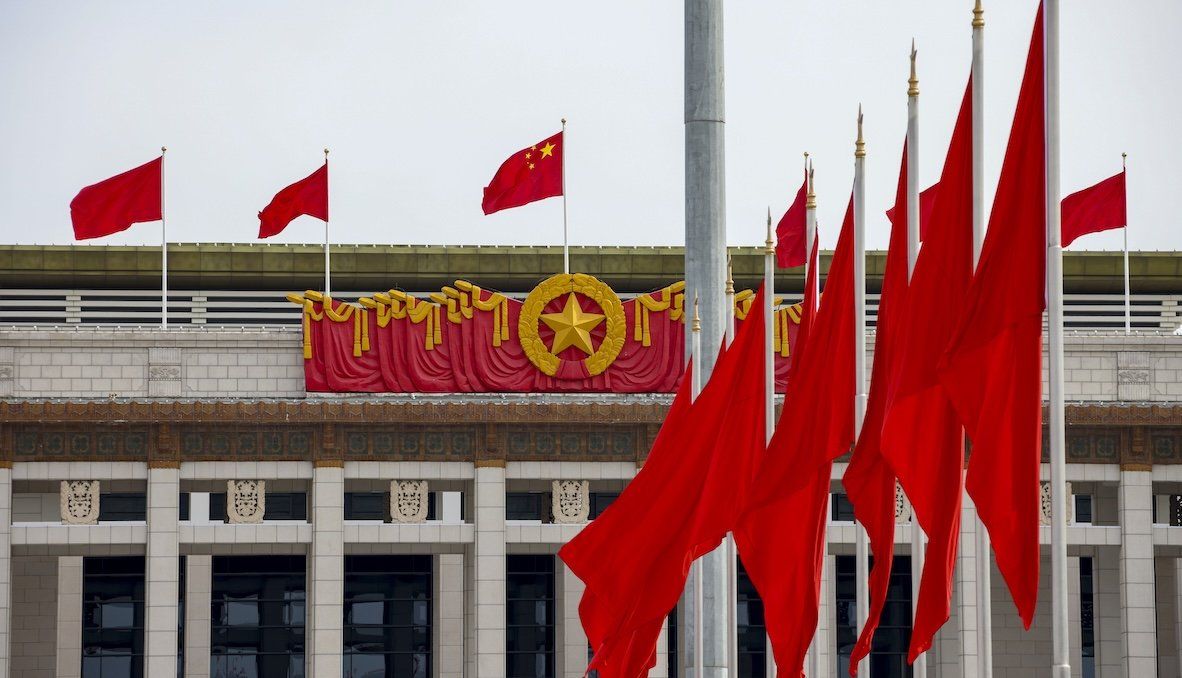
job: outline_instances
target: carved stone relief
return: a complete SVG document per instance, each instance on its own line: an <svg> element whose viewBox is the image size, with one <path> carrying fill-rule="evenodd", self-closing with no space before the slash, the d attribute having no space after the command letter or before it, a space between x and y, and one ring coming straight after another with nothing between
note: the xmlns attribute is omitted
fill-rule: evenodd
<svg viewBox="0 0 1182 678"><path fill-rule="evenodd" d="M98 523L100 494L100 482L96 480L88 481L62 481L60 495L60 512L62 523L69 525L89 525Z"/></svg>
<svg viewBox="0 0 1182 678"><path fill-rule="evenodd" d="M908 523L913 521L912 507L903 490L900 483L896 479L895 490L895 522L898 524Z"/></svg>
<svg viewBox="0 0 1182 678"><path fill-rule="evenodd" d="M227 516L231 524L243 524L262 523L265 511L265 480L229 480L228 484L227 499Z"/></svg>
<svg viewBox="0 0 1182 678"><path fill-rule="evenodd" d="M390 495L390 513L393 523L423 523L427 517L429 505L428 483L424 480L414 481L402 481L396 480L391 482Z"/></svg>
<svg viewBox="0 0 1182 678"><path fill-rule="evenodd" d="M1052 497L1051 482L1044 481L1040 483L1040 525L1047 526L1052 525ZM1071 489L1071 483L1066 483L1067 495L1067 524L1074 524L1074 512L1073 495Z"/></svg>
<svg viewBox="0 0 1182 678"><path fill-rule="evenodd" d="M585 480L557 480L552 482L552 510L554 522L564 524L574 524L587 522L590 510L589 493L589 483Z"/></svg>

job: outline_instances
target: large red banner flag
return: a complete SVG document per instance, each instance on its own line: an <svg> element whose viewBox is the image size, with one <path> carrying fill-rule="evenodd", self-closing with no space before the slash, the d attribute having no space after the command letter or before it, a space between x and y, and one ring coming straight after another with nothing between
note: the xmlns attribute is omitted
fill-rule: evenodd
<svg viewBox="0 0 1182 678"><path fill-rule="evenodd" d="M516 152L503 162L490 182L484 189L482 207L485 215L505 209L516 207L547 198L563 195L563 172L564 132L559 132L549 138Z"/></svg>
<svg viewBox="0 0 1182 678"><path fill-rule="evenodd" d="M559 555L586 586L579 614L595 656L587 670L598 670L601 678L640 678L655 663L655 645L663 621L681 596L692 561L716 548L736 521L765 445L764 359L770 349L764 341L764 314L752 312L742 324L732 345L722 353L705 388L691 405L686 406L686 379L642 469L615 502L559 551ZM761 287L751 308L762 308L764 291Z"/></svg>
<svg viewBox="0 0 1182 678"><path fill-rule="evenodd" d="M779 268L790 268L803 265L807 256L806 249L806 219L807 215L806 198L808 183L808 173L806 168L803 182L793 202L779 221L776 228L776 263Z"/></svg>
<svg viewBox="0 0 1182 678"><path fill-rule="evenodd" d="M855 676L860 661L871 652L871 643L886 601L894 551L896 508L896 476L880 450L880 433L890 382L896 369L897 357L898 315L902 312L908 285L907 186L908 153L905 141L899 176L880 301L877 314L873 368L866 413L850 464L842 478L857 521L866 529L874 559L869 578L870 603L867 618L850 658L850 673Z"/></svg>
<svg viewBox="0 0 1182 678"><path fill-rule="evenodd" d="M1125 227L1127 223L1126 173L1123 171L1092 186L1072 194L1063 199L1061 206L1061 223L1062 245L1064 249L1082 235Z"/></svg>
<svg viewBox="0 0 1182 678"><path fill-rule="evenodd" d="M82 189L70 203L71 217L75 238L81 240L101 237L126 230L134 223L157 221L162 220L162 177L163 155L135 168Z"/></svg>
<svg viewBox="0 0 1182 678"><path fill-rule="evenodd" d="M976 271L954 333L939 368L941 381L969 435L972 445L966 487L991 538L997 565L1007 584L1025 628L1030 628L1035 611L1039 577L1039 478L1042 428L1041 397L1042 323L1045 306L1046 241L1045 186L1044 38L1042 10L1039 6L1016 110L987 232Z"/></svg>
<svg viewBox="0 0 1182 678"><path fill-rule="evenodd" d="M326 158L325 163L310 175L282 189L260 213L259 239L267 238L282 232L288 224L298 216L307 215L327 222L329 217L328 182L328 163Z"/></svg>

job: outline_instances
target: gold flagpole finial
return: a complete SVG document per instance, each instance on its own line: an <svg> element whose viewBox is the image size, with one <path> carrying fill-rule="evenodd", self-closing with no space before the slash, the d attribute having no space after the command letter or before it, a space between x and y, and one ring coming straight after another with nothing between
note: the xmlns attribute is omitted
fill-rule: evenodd
<svg viewBox="0 0 1182 678"><path fill-rule="evenodd" d="M325 147L323 151L325 157L326 162L327 161L329 153L329 148Z"/></svg>
<svg viewBox="0 0 1182 678"><path fill-rule="evenodd" d="M165 146L162 146L161 149L161 153L162 155L166 153L167 149Z"/></svg>
<svg viewBox="0 0 1182 678"><path fill-rule="evenodd" d="M917 51L914 38L912 39L912 47L910 55L910 77L908 81L909 86L908 93L909 97L919 96L917 72Z"/></svg>
<svg viewBox="0 0 1182 678"><path fill-rule="evenodd" d="M700 332L701 326L699 312L699 301L698 296L695 292L694 303L694 314L691 328L693 332Z"/></svg>
<svg viewBox="0 0 1182 678"><path fill-rule="evenodd" d="M775 254L775 242L773 238L772 221L771 211L769 205L767 215L767 230L765 244L765 254Z"/></svg>
<svg viewBox="0 0 1182 678"><path fill-rule="evenodd" d="M975 6L973 10L972 28L983 28L985 24L983 16L984 12L981 0L976 0Z"/></svg>
<svg viewBox="0 0 1182 678"><path fill-rule="evenodd" d="M806 209L816 209L816 198L814 188L815 184L814 175L814 169L812 164L810 161L808 168L808 175L809 179L808 184L808 189L806 199Z"/></svg>
<svg viewBox="0 0 1182 678"><path fill-rule="evenodd" d="M730 253L728 251L727 260L727 277L725 291L726 295L733 297L735 290L733 275L732 261Z"/></svg>
<svg viewBox="0 0 1182 678"><path fill-rule="evenodd" d="M1122 152L1122 170L1127 170L1127 156L1128 156L1127 152Z"/></svg>
<svg viewBox="0 0 1182 678"><path fill-rule="evenodd" d="M863 116L861 104L859 104L857 123L857 137L856 142L855 157L860 158L865 157L866 153L865 148L865 142L863 136Z"/></svg>

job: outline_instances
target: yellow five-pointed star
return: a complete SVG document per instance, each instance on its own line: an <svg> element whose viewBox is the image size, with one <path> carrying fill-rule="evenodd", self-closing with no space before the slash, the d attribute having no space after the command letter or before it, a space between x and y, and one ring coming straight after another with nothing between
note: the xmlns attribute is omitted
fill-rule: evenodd
<svg viewBox="0 0 1182 678"><path fill-rule="evenodd" d="M541 315L541 319L555 334L551 351L555 356L568 347L574 346L591 356L594 352L591 342L590 332L604 320L605 315L583 312L574 292L568 296L565 306L561 312Z"/></svg>
<svg viewBox="0 0 1182 678"><path fill-rule="evenodd" d="M540 149L543 158L545 157L552 156L552 152L555 147L555 145L551 143L548 143Z"/></svg>

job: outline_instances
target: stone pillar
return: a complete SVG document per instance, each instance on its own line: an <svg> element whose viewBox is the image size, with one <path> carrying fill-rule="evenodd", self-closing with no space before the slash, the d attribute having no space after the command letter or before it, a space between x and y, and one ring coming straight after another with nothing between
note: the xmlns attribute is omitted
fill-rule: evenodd
<svg viewBox="0 0 1182 678"><path fill-rule="evenodd" d="M1096 661L1097 675L1106 678L1112 676L1119 678L1124 675L1122 641L1122 621L1119 548L1113 547L1098 547L1096 551L1093 567L1095 598Z"/></svg>
<svg viewBox="0 0 1182 678"><path fill-rule="evenodd" d="M465 649L464 638L464 558L462 554L440 554L435 556L434 599L433 662L436 668L433 678L463 678Z"/></svg>
<svg viewBox="0 0 1182 678"><path fill-rule="evenodd" d="M474 555L475 623L474 647L476 678L504 678L506 674L506 581L505 516L505 462L489 460L477 462L474 475L475 535Z"/></svg>
<svg viewBox="0 0 1182 678"><path fill-rule="evenodd" d="M186 678L210 678L212 565L212 555L188 555L185 560L186 564L186 574L184 636L185 647L184 656L185 663L184 674Z"/></svg>
<svg viewBox="0 0 1182 678"><path fill-rule="evenodd" d="M343 532L344 468L340 462L318 462L313 471L312 490L312 539L308 570L309 611L308 620L310 625L307 648L307 663L310 669L309 678L340 678L342 673L344 575L344 536Z"/></svg>
<svg viewBox="0 0 1182 678"><path fill-rule="evenodd" d="M963 498L958 560L955 573L956 614L959 624L959 656L957 660L957 674L965 678L978 678L978 617L977 602L978 598L976 572L977 562L977 543L976 533L980 528L975 507L970 497L966 493Z"/></svg>
<svg viewBox="0 0 1182 678"><path fill-rule="evenodd" d="M1122 468L1119 491L1119 506L1122 541L1120 560L1120 597L1122 616L1122 647L1126 677L1157 676L1156 612L1155 601L1154 550L1152 532L1152 473L1148 470L1131 470Z"/></svg>
<svg viewBox="0 0 1182 678"><path fill-rule="evenodd" d="M1174 636L1176 655L1175 660L1179 673L1182 673L1182 558L1174 557L1173 562L1174 581L1176 592L1176 596L1174 600L1174 617L1173 621L1174 631Z"/></svg>
<svg viewBox="0 0 1182 678"><path fill-rule="evenodd" d="M831 676L836 674L836 667L834 630L836 621L835 594L834 582L836 561L833 555L826 553L823 562L817 627L812 651L816 653L816 664L819 668L817 676Z"/></svg>
<svg viewBox="0 0 1182 678"><path fill-rule="evenodd" d="M179 510L179 466L149 467L147 483L147 539L145 567L145 675L155 676L172 675L177 664L178 628L179 560L178 532Z"/></svg>
<svg viewBox="0 0 1182 678"><path fill-rule="evenodd" d="M1081 677L1082 656L1081 599L1080 576L1080 558L1076 556L1069 556L1067 563L1067 578L1066 587L1068 598L1068 623L1071 675L1076 678Z"/></svg>
<svg viewBox="0 0 1182 678"><path fill-rule="evenodd" d="M81 640L82 620L83 558L79 556L63 556L58 558L57 634L56 645L56 678L79 678L81 674Z"/></svg>
<svg viewBox="0 0 1182 678"><path fill-rule="evenodd" d="M559 675L568 678L583 678L588 664L588 640L581 623L578 612L578 607L585 588L583 583L561 560L556 558L555 563L560 588L559 592L561 608L560 615L561 621L559 642L563 664L557 668Z"/></svg>
<svg viewBox="0 0 1182 678"><path fill-rule="evenodd" d="M12 471L11 464L0 462L0 678L9 678L10 673L12 622L12 564L11 557Z"/></svg>

